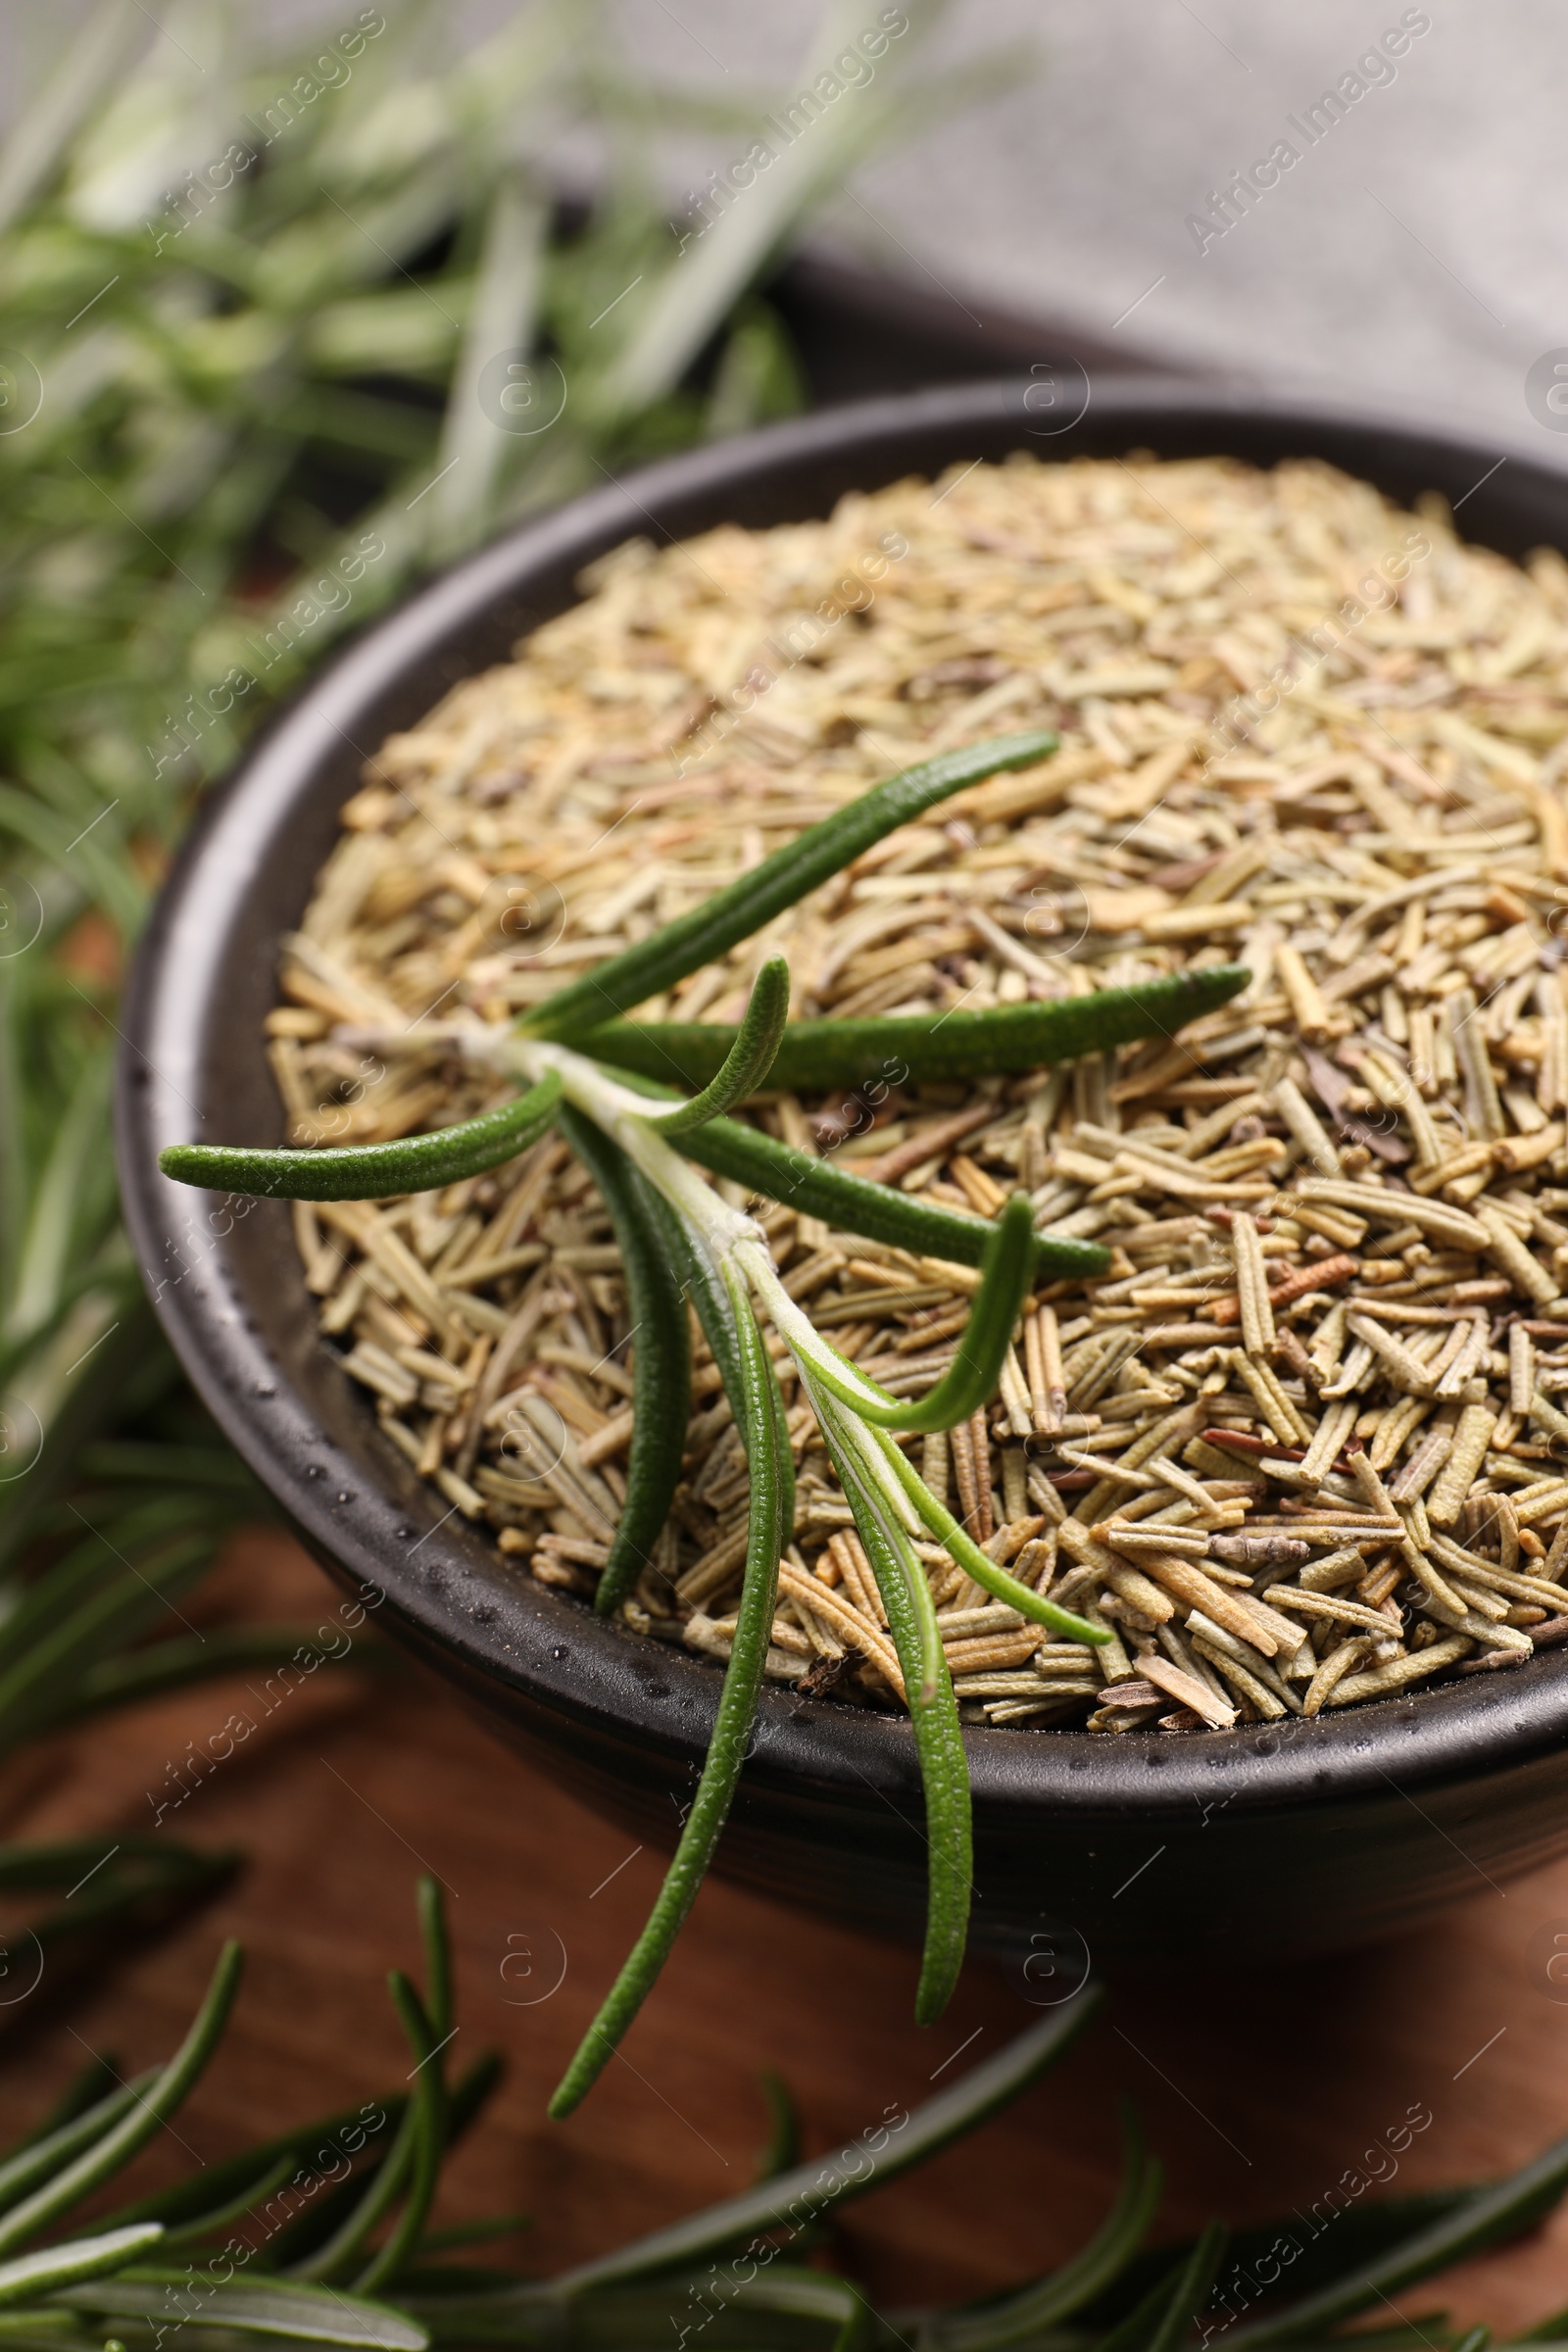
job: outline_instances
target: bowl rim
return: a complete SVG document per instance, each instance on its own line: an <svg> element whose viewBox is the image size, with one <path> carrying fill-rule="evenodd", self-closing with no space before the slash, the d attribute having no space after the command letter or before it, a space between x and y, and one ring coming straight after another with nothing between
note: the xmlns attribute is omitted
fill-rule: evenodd
<svg viewBox="0 0 1568 2352"><path fill-rule="evenodd" d="M705 1754L720 1680L710 1660L598 1619L581 1603L507 1568L486 1536L450 1521L386 1444L387 1487L345 1517L339 1479L366 1473L332 1439L251 1320L224 1234L195 1234L191 1193L157 1172L157 1148L201 1135L200 1078L215 963L268 842L329 779L315 780L321 760L353 738L357 715L541 571L579 564L652 524L666 542L694 527L665 528L660 511L734 493L793 468L863 461L868 487L893 479L876 455L909 434L964 436L1021 418L1029 379L1009 377L865 400L760 429L637 470L504 534L370 622L266 721L189 830L135 955L122 1007L114 1120L122 1200L133 1248L167 1335L215 1419L324 1565L359 1588L433 1664L506 1712L534 1710L688 1766ZM1502 1675L1484 1675L1320 1717L1183 1736L963 1727L977 1819L1186 1817L1223 1805L1250 1812L1405 1795L1408 1788L1481 1779L1527 1766L1568 1740L1568 1670L1547 1653ZM1330 399L1145 374L1094 384L1095 441L1159 427L1245 437L1249 424L1368 476L1369 444L1394 467L1474 461L1477 490L1507 460L1561 495L1568 469L1537 449L1476 442L1462 420L1408 421ZM918 1804L918 1778L907 1718L800 1697L771 1683L762 1689L747 1782ZM1053 437L1045 455L1075 454L1070 431Z"/></svg>

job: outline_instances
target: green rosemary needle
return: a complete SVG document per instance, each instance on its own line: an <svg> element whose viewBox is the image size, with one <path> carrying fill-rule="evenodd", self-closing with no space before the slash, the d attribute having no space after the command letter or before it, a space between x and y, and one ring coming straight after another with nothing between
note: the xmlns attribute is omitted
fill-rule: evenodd
<svg viewBox="0 0 1568 2352"><path fill-rule="evenodd" d="M616 1146L591 1121L564 1104L557 1114L564 1137L590 1173L612 1222L626 1280L628 1312L633 1338L633 1429L628 1458L625 1498L594 1601L597 1614L612 1614L652 1559L654 1546L666 1522L679 1479L691 1407L691 1356L688 1323L674 1263L647 1188Z"/></svg>
<svg viewBox="0 0 1568 2352"><path fill-rule="evenodd" d="M1102 1051L1152 1035L1167 1035L1226 1003L1249 983L1247 966L1212 964L1117 989L972 1011L793 1021L785 1029L769 1073L771 1084L798 1092L853 1085L877 1076L893 1084L1004 1075ZM739 1031L717 1023L614 1021L589 1031L578 1041L581 1051L607 1063L676 1085L705 1085L734 1052Z"/></svg>
<svg viewBox="0 0 1568 2352"><path fill-rule="evenodd" d="M1095 2302L1126 2270L1153 2220L1163 2189L1163 2167L1148 2154L1135 2111L1123 2100L1119 2115L1123 2147L1123 2171L1115 2202L1093 2239L1055 2273L989 2303L980 2310L951 2314L942 2331L943 2352L1003 2352L1004 2347L1034 2341Z"/></svg>
<svg viewBox="0 0 1568 2352"><path fill-rule="evenodd" d="M219 2042L237 1990L243 1960L240 1946L230 1941L221 1950L205 1999L180 2047L130 2107L102 2135L0 2218L0 2256L6 2255L43 2230L112 2177L162 2129L205 2068Z"/></svg>
<svg viewBox="0 0 1568 2352"><path fill-rule="evenodd" d="M172 1145L160 1152L159 1168L174 1181L255 1197L314 1200L366 1200L433 1189L502 1164L532 1145L551 1123L561 1097L560 1077L550 1073L528 1092L478 1118L442 1130L382 1144L326 1149L255 1149L223 1146Z"/></svg>
<svg viewBox="0 0 1568 2352"><path fill-rule="evenodd" d="M982 1280L952 1364L942 1378L923 1397L906 1401L874 1394L877 1385L857 1370L848 1381L824 1358L815 1372L819 1383L878 1429L911 1432L937 1432L968 1418L993 1395L1032 1280L1032 1214L1027 1197L1016 1193L1005 1204L988 1239L982 1261Z"/></svg>
<svg viewBox="0 0 1568 2352"><path fill-rule="evenodd" d="M781 954L768 959L758 973L742 1024L728 1035L732 1041L712 1076L694 1099L660 1115L660 1131L668 1136L694 1131L754 1094L766 1082L786 1032L790 992L790 973L786 958Z"/></svg>
<svg viewBox="0 0 1568 2352"><path fill-rule="evenodd" d="M748 1186L754 1191L853 1233L920 1254L978 1267L993 1229L989 1221L935 1205L837 1167L829 1160L790 1146L739 1121L717 1117L678 1142L683 1152L713 1172ZM1044 1277L1102 1274L1111 1261L1102 1245L1072 1238L1036 1234L1032 1243L1034 1271Z"/></svg>
<svg viewBox="0 0 1568 2352"><path fill-rule="evenodd" d="M1058 748L1054 732L1034 730L937 755L862 793L831 816L811 825L746 874L579 980L557 992L517 1024L521 1035L580 1042L583 1032L665 989L763 927L772 918L847 866L877 841L956 791L1001 771L1037 764Z"/></svg>
<svg viewBox="0 0 1568 2352"><path fill-rule="evenodd" d="M898 1657L922 1781L928 1852L926 1925L915 2001L916 2023L929 2026L942 2014L957 1983L965 1950L973 1869L970 1788L959 1717L928 1578L897 1517L880 1507L874 1461L851 1415L814 1386L811 1399L869 1560Z"/></svg>
<svg viewBox="0 0 1568 2352"><path fill-rule="evenodd" d="M736 1334L739 1379L745 1406L743 1433L751 1473L748 1544L740 1605L707 1758L671 1863L648 1922L550 2102L550 2114L558 2120L571 2113L598 2078L657 1979L703 1882L730 1807L752 1732L776 1603L778 1559L789 1531L783 1526L776 1385L749 1297L736 1273L726 1278Z"/></svg>
<svg viewBox="0 0 1568 2352"><path fill-rule="evenodd" d="M1029 1620L1044 1625L1066 1639L1102 1645L1110 1640L1109 1632L1050 1601L1014 1578L986 1554L937 1497L925 1487L891 1437L878 1432L882 1453L929 1534L977 1584Z"/></svg>
<svg viewBox="0 0 1568 2352"><path fill-rule="evenodd" d="M913 2111L901 2110L895 2128L877 2127L861 2140L806 2161L720 2203L568 2271L532 2292L556 2304L573 2304L584 2296L697 2268L736 2245L788 2230L795 2234L853 2198L896 2180L971 2132L983 2118L1001 2111L1066 2054L1100 2008L1103 1995L1093 1984Z"/></svg>

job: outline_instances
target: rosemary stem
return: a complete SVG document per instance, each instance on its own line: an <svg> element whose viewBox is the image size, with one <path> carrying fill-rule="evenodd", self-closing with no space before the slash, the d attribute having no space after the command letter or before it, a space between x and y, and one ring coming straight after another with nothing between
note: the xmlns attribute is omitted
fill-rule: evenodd
<svg viewBox="0 0 1568 2352"><path fill-rule="evenodd" d="M853 1409L858 1404L880 1406L888 1401L884 1393L818 1332L806 1311L786 1292L764 1241L745 1237L733 1244L735 1254L759 1298L805 1375L813 1376L813 1387L826 1386Z"/></svg>
<svg viewBox="0 0 1568 2352"><path fill-rule="evenodd" d="M565 1101L598 1124L623 1150L638 1171L701 1236L717 1265L723 1266L737 1242L754 1238L761 1243L760 1229L754 1219L729 1207L682 1155L665 1142L646 1115L648 1100L605 1074L595 1063L568 1048L551 1043L508 1037L497 1042L503 1061L537 1083L552 1071L559 1075Z"/></svg>
<svg viewBox="0 0 1568 2352"><path fill-rule="evenodd" d="M752 1477L748 1547L735 1631L706 1760L672 1862L643 1933L587 2033L549 2106L558 2121L573 2111L601 2073L655 1983L701 1886L728 1814L751 1737L776 1604L778 1559L785 1536L780 1524L779 1428L773 1397L771 1368L740 1275L732 1266L725 1274L735 1317L746 1416L743 1431Z"/></svg>
<svg viewBox="0 0 1568 2352"><path fill-rule="evenodd" d="M753 1487L752 1521L739 1615L707 1765L672 1866L649 1922L556 2093L550 2112L563 2117L585 2095L657 1978L710 1858L731 1802L770 1636L779 1552L789 1533L781 1512L783 1444L773 1405L772 1377L757 1327L752 1300L764 1309L792 1354L855 1512L898 1651L925 1795L930 1867L926 1937L915 2012L920 2023L941 2015L961 1968L969 1911L972 1835L961 1729L930 1586L910 1540L941 1508L886 1436L861 1417L868 1406L881 1418L894 1403L831 1346L784 1290L760 1226L723 1201L642 1115L644 1102L571 1049L540 1041L515 1041L508 1049L516 1066L537 1083L554 1072L571 1108L600 1125L675 1213L729 1294L742 1349L756 1358L743 1388ZM1017 1299L1003 1308L1009 1331Z"/></svg>

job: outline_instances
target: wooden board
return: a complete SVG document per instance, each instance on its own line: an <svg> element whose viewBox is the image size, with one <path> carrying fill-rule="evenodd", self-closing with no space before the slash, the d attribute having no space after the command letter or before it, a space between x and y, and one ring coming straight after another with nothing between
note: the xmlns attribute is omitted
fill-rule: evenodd
<svg viewBox="0 0 1568 2352"><path fill-rule="evenodd" d="M511 1756L423 1676L369 1677L340 1664L266 1712L240 1683L196 1690L31 1752L4 1776L9 1835L149 1829L173 1764L243 1704L259 1728L162 1826L196 1844L245 1844L250 1867L225 1894L157 1948L132 1951L93 1998L0 2037L8 2131L28 2122L93 2047L136 2068L170 2050L189 2018L221 1934L239 1935L252 1960L227 2049L164 2144L142 2160L147 2180L319 2110L402 2085L408 2068L382 1985L387 1965L417 1966L411 1892L421 1865L447 1884L458 1958L463 2057L491 2042L507 2053L509 2077L488 2117L455 2158L446 2215L527 2209L535 2225L503 2258L550 2271L747 2184L767 2125L757 2074L774 2067L795 2089L813 2150L872 2126L892 2102L911 2103L1037 2016L1022 1980L972 1964L948 2017L928 2032L911 2024L912 1957L710 1881L656 1995L585 2108L563 2127L545 2120L544 2101L644 1915L659 1863ZM890 2299L975 2294L1057 2262L1095 2226L1112 2191L1117 2095L1133 2097L1171 2175L1160 2233L1311 2208L1373 2172L1405 2190L1508 2169L1568 2130L1568 1987L1547 1983L1537 1932L1568 1934L1568 1863L1477 1897L1425 1933L1352 1958L1123 1991L1064 2065L969 2144L850 2210L839 2254ZM1461 2318L1518 2329L1567 2301L1568 2215L1527 2244L1455 2273L1443 2297ZM283 1536L247 1536L204 1600L204 1623L238 1611L324 1619L330 1598L320 1575ZM1388 2141L1411 2112L1432 2119L1397 2155ZM1401 2303L1417 2316L1441 2300L1424 2286Z"/></svg>

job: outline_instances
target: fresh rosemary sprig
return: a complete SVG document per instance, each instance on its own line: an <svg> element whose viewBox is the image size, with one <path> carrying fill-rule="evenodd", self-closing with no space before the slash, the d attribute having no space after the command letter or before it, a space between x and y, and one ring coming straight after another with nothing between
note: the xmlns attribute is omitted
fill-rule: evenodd
<svg viewBox="0 0 1568 2352"><path fill-rule="evenodd" d="M609 1616L616 1611L646 1566L665 1525L680 1475L691 1408L692 1383L690 1335L682 1289L653 1195L616 1146L592 1122L564 1103L557 1115L563 1134L589 1172L611 1219L625 1275L631 1322L639 1337L633 1355L633 1432L627 1465L625 1498L595 1598L596 1613ZM732 1405L743 1396L737 1363L731 1393Z"/></svg>
<svg viewBox="0 0 1568 2352"><path fill-rule="evenodd" d="M168 1176L247 1197L362 1200L435 1188L499 1165L532 1145L551 1123L563 1096L560 1075L550 1071L526 1093L480 1117L419 1137L324 1152L317 1149L289 1150L172 1146L160 1155L160 1165Z"/></svg>
<svg viewBox="0 0 1568 2352"><path fill-rule="evenodd" d="M788 1030L790 976L786 958L777 955L766 961L757 975L742 1024L727 1035L730 1041L699 1094L691 1102L679 1102L656 1114L660 1132L667 1137L696 1132L760 1090L774 1069Z"/></svg>
<svg viewBox="0 0 1568 2352"><path fill-rule="evenodd" d="M508 2347L523 2352L628 2352L700 2334L711 2352L893 2352L910 2342L953 2352L1177 2352L1194 2328L1247 2352L1308 2344L1366 2345L1343 2325L1413 2284L1536 2224L1568 2187L1568 2140L1557 2143L1505 2180L1359 2208L1340 2217L1333 2240L1290 2214L1245 2232L1233 2249L1239 2272L1272 2249L1280 2287L1258 2317L1236 2327L1221 2289L1208 2301L1227 2242L1217 2224L1187 2244L1141 2250L1161 2200L1162 2170L1124 2109L1122 2180L1107 2214L1088 2242L1053 2273L956 2307L881 2307L850 2277L800 2261L851 2199L890 2184L975 2131L1060 2061L1092 2020L1102 1997L1088 1986L914 2110L894 2101L837 2149L802 2160L788 2096L772 2085L778 2148L752 2188L551 2278L451 2262L450 2253L520 2227L516 2215L430 2230L428 2209L446 2153L483 2109L501 2075L491 2055L448 2086L440 2069L456 2018L440 1887L427 1879L418 1889L425 1966L423 1989L393 1971L392 1995L414 2058L413 2084L301 2124L74 2230L71 2224L179 2108L218 2051L241 1974L238 1947L226 1947L183 2045L168 2063L125 2082L95 2058L45 2120L0 2156L0 2337L26 2352L98 2352L108 2334L133 2352L155 2352L175 2332L190 2352L227 2352L249 2336L381 2352ZM1427 2315L1369 2339L1384 2352L1484 2352L1484 2329L1463 2336ZM1555 2341L1561 2320L1545 2320L1522 2341Z"/></svg>
<svg viewBox="0 0 1568 2352"><path fill-rule="evenodd" d="M806 1154L787 1155L720 1114L765 1082L787 1040L788 972L780 956L762 964L744 1018L696 1101L633 1091L586 1054L562 1041L724 953L887 834L966 783L1048 757L1056 738L1037 732L942 755L873 788L684 915L561 992L506 1036L469 1028L441 1033L476 1061L528 1078L531 1090L510 1105L433 1134L330 1152L182 1145L166 1148L159 1165L178 1181L244 1193L340 1199L425 1190L497 1164L503 1136L535 1135L559 1108L564 1132L600 1181L637 1294L637 1326L655 1335L638 1348L638 1440L602 1607L613 1607L652 1553L678 1480L689 1395L682 1301L659 1264L658 1219L675 1228L674 1259L704 1270L695 1287L750 1466L750 1520L740 1608L708 1756L669 1872L649 1922L552 2101L552 2114L566 2115L590 2086L658 1977L712 1854L732 1800L756 1710L773 1615L779 1554L794 1526L784 1488L788 1434L755 1309L762 1309L787 1347L851 1505L887 1615L924 1787L930 1862L926 1936L915 2010L922 2023L941 2014L961 1967L970 1894L970 1808L960 1724L928 1582L912 1540L924 1528L984 1587L1033 1621L1082 1642L1103 1643L1107 1631L1046 1600L985 1556L904 1457L893 1433L943 1430L967 1417L992 1395L1036 1270L1055 1267L1058 1245L1035 1234L1028 1200L1017 1196L995 1222L950 1218L864 1180L826 1174L840 1223L937 1246L950 1234L983 1273L953 1368L917 1402L891 1397L831 1345L782 1286L760 1225L726 1203L685 1164L717 1131L763 1192L789 1200ZM1079 1051L1157 1031L1246 985L1246 968L1228 966L1200 993L1169 982L1079 1000L1066 1036ZM1043 1030L1006 1023L997 1053L1033 1067ZM417 1028L374 1040L379 1051L423 1043Z"/></svg>

